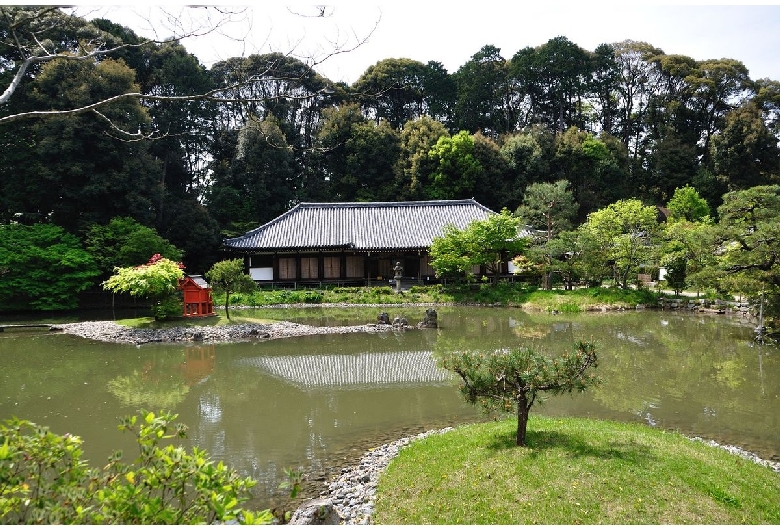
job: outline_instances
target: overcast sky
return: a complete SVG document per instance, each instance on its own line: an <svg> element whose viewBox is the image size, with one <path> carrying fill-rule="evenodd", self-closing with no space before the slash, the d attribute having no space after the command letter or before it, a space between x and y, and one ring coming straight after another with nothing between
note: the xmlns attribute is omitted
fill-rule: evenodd
<svg viewBox="0 0 780 530"><path fill-rule="evenodd" d="M392 4L341 4L325 9L325 17L317 17L315 8L308 5L274 6L259 5L249 8L232 23L223 27L224 36L213 34L184 41L185 47L205 65L231 57L275 51L320 59L336 44L348 49L367 36L367 41L353 51L329 57L316 70L331 80L352 83L372 64L387 58L409 58L425 63L432 60L441 63L452 74L486 44L500 48L502 56L507 59L526 46L538 46L557 36L564 36L584 49L592 51L600 44L631 40L647 42L669 54L687 55L697 59L728 58L743 61L754 80L766 77L780 81L780 5L677 5L583 2L573 4L557 2L536 2L532 7L523 2L413 2L399 1ZM137 18L126 8L101 6L90 11L130 27L143 36L152 36L149 24ZM164 22L154 22L159 38L171 34ZM132 11L146 16L151 9L141 3ZM167 10L178 17L182 12L180 7L168 5Z"/></svg>

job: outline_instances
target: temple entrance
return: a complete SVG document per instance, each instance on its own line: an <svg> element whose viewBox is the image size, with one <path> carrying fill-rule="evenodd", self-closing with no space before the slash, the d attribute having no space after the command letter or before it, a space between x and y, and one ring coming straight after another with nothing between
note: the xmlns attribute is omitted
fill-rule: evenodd
<svg viewBox="0 0 780 530"><path fill-rule="evenodd" d="M420 272L420 257L410 257L401 260L404 268L403 273L403 278L412 278L416 279L419 278Z"/></svg>

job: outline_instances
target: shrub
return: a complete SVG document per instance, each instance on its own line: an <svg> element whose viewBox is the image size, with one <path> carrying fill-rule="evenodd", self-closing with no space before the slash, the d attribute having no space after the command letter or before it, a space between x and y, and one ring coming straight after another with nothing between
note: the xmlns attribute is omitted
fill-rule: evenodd
<svg viewBox="0 0 780 530"><path fill-rule="evenodd" d="M166 320L171 317L182 315L183 307L183 299L181 293L174 293L163 298L155 303L152 308L152 313L156 320Z"/></svg>
<svg viewBox="0 0 780 530"><path fill-rule="evenodd" d="M54 225L42 224L27 226L13 224L0 226L0 308L6 311L15 310L48 310L75 309L79 303L76 294L92 286L100 272L89 253L83 250L77 237Z"/></svg>
<svg viewBox="0 0 780 530"><path fill-rule="evenodd" d="M171 300L175 296L180 281L184 276L183 265L163 257L159 254L154 254L146 264L133 267L115 267L115 274L102 283L103 289L116 293L125 293L136 296L149 298L152 302L151 308L156 318L164 319L169 316L181 314L183 308L180 304L175 309Z"/></svg>
<svg viewBox="0 0 780 530"><path fill-rule="evenodd" d="M121 451L110 455L107 467L91 468L82 458L82 441L78 436L53 434L45 428L25 420L7 420L0 427L0 524L197 524L235 521L245 523L271 523L271 511L252 512L239 508L256 482L249 478L241 478L221 462L215 464L205 452L196 448L189 453L181 447L160 444L166 439L185 436L186 427L173 423L177 416L169 413L154 414L145 412L142 423L137 425L137 416L126 417L119 426L120 430L133 432L137 439L140 455L132 464L123 463Z"/></svg>
<svg viewBox="0 0 780 530"><path fill-rule="evenodd" d="M304 291L301 295L302 301L305 303L318 303L322 302L323 294L319 292L313 291Z"/></svg>

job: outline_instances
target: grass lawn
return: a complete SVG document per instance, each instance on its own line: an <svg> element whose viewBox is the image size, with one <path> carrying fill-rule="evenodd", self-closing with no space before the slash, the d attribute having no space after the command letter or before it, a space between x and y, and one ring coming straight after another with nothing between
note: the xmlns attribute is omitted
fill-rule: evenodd
<svg viewBox="0 0 780 530"><path fill-rule="evenodd" d="M218 326L240 324L271 324L277 320L244 317L232 317L229 321L223 314L210 317L188 318L180 317L159 321L150 316L128 319L119 319L115 323L129 327L160 329L164 328L179 327Z"/></svg>
<svg viewBox="0 0 780 530"><path fill-rule="evenodd" d="M415 286L401 293L395 293L390 287L334 287L319 289L285 290L258 290L250 294L231 294L231 305L248 307L287 304L318 304L325 303L342 304L483 304L519 307L529 311L540 311L577 312L603 308L635 308L637 304L653 304L657 302L658 294L645 289L591 288L568 291L559 290L545 291L518 282L514 283L458 285L445 286L441 285ZM224 307L224 296L214 296L216 307Z"/></svg>
<svg viewBox="0 0 780 530"><path fill-rule="evenodd" d="M780 524L780 473L727 452L679 435L640 425L582 419L545 418L533 415L528 423L528 447L515 447L516 420L469 425L420 440L403 449L380 477L373 521L378 524L770 524Z"/></svg>

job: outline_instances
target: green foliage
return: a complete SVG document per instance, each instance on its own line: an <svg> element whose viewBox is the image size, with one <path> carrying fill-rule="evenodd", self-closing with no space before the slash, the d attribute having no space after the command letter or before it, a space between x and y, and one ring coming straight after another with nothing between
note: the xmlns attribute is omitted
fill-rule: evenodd
<svg viewBox="0 0 780 530"><path fill-rule="evenodd" d="M566 180L559 180L554 183L540 182L529 185L525 191L522 204L515 210L515 215L534 228L547 231L549 240L562 231L571 229L573 220L577 211L577 206L570 188L570 183Z"/></svg>
<svg viewBox="0 0 780 530"><path fill-rule="evenodd" d="M326 109L322 114L322 124L317 134L317 142L323 149L319 156L323 160L328 176L328 199L343 201L393 200L395 196L395 181L391 177L400 153L400 139L397 131L382 119L379 123L365 119L358 104L349 103L339 107Z"/></svg>
<svg viewBox="0 0 780 530"><path fill-rule="evenodd" d="M256 481L242 477L221 462L214 463L204 451L194 448L191 453L168 442L172 438L185 436L186 426L173 423L177 416L173 414L144 412L140 424L136 416L124 418L118 428L135 434L140 454L132 463L124 463L120 451L111 455L105 468L91 468L82 458L82 441L78 436L53 434L45 428L25 420L7 420L0 428L0 522L7 524L207 524L235 521L245 523L269 523L273 520L269 511L253 512L240 508Z"/></svg>
<svg viewBox="0 0 780 530"><path fill-rule="evenodd" d="M457 278L464 277L469 278L473 276L471 257L467 253L468 242L464 230L459 229L453 225L444 226L443 235L434 239L430 247L431 265L439 278Z"/></svg>
<svg viewBox="0 0 780 530"><path fill-rule="evenodd" d="M550 174L550 166L553 156L554 135L551 130L540 126L534 126L523 131L512 134L505 138L500 149L502 156L508 163L512 176L513 191L518 194L524 192L530 184L543 181ZM522 197L518 196L518 202Z"/></svg>
<svg viewBox="0 0 780 530"><path fill-rule="evenodd" d="M453 117L458 128L462 130L489 132L496 135L506 133L513 129L509 110L504 103L509 81L508 73L509 63L500 55L500 49L492 45L485 45L455 72L452 76L456 86L455 112Z"/></svg>
<svg viewBox="0 0 780 530"><path fill-rule="evenodd" d="M246 121L238 132L234 150L229 160L221 160L208 196L208 207L225 231L241 233L269 221L285 212L295 195L295 189L300 186L296 182L296 171L292 149L288 146L286 137L279 126L279 121L272 114L262 120L253 116Z"/></svg>
<svg viewBox="0 0 780 530"><path fill-rule="evenodd" d="M667 276L667 281L671 287L677 291L689 286L701 289L712 283L712 267L715 263L716 245L715 237L717 231L709 217L705 217L701 222L691 222L683 219L675 221L671 220L664 224L661 231L661 240L657 251L659 264L669 269L671 276Z"/></svg>
<svg viewBox="0 0 780 530"><path fill-rule="evenodd" d="M161 297L163 298L155 301L152 307L152 313L157 320L164 320L174 316L181 315L183 308L183 296L178 292Z"/></svg>
<svg viewBox="0 0 780 530"><path fill-rule="evenodd" d="M169 259L154 255L147 264L131 267L115 268L115 274L103 283L104 289L117 293L127 293L133 296L157 298L175 292L178 286L178 282L184 275L181 265Z"/></svg>
<svg viewBox="0 0 780 530"><path fill-rule="evenodd" d="M665 279L667 283L667 286L673 289L676 295L679 295L687 286L686 278L687 274L687 260L683 257L679 257L673 260L672 260L667 263L668 271Z"/></svg>
<svg viewBox="0 0 780 530"><path fill-rule="evenodd" d="M475 267L483 266L497 278L504 263L521 253L528 245L526 238L518 237L518 229L521 221L504 208L500 214L491 216L484 220L472 221L463 231L452 225L445 227L443 236L434 238L430 249L431 265L439 277L456 277L462 275L471 279Z"/></svg>
<svg viewBox="0 0 780 530"><path fill-rule="evenodd" d="M709 215L710 211L708 204L698 193L694 187L687 185L681 188L676 188L673 196L666 205L671 214L672 219L682 219L693 222L702 220Z"/></svg>
<svg viewBox="0 0 780 530"><path fill-rule="evenodd" d="M446 354L440 361L443 367L456 373L463 380L460 389L468 403L481 405L488 411L498 410L507 412L517 409L517 427L516 442L518 446L526 445L526 433L529 411L541 393L559 394L581 391L600 382L598 378L589 372L589 368L597 366L596 349L594 343L578 342L574 351L552 359L530 348L523 347L509 351L479 352L465 351Z"/></svg>
<svg viewBox="0 0 780 530"><path fill-rule="evenodd" d="M580 127L572 126L555 135L555 150L551 162L551 173L564 176L570 182L575 201L579 204L581 214L587 213L625 197L628 192L626 184L627 176L625 157L625 146L606 135L598 139Z"/></svg>
<svg viewBox="0 0 780 530"><path fill-rule="evenodd" d="M366 70L354 84L352 88L359 96L360 102L364 108L372 109L378 119L387 120L395 129L401 129L404 123L419 117L420 107L418 103L432 96L426 90L426 79L432 75L432 66L414 60L402 58L398 59L393 58L380 61Z"/></svg>
<svg viewBox="0 0 780 530"><path fill-rule="evenodd" d="M615 281L625 288L628 286L629 277L638 270L639 265L648 261L651 255L652 245L658 230L657 211L654 207L644 206L641 201L634 199L617 201L589 215L587 220L579 229L579 237L583 251L592 266L599 267L606 263L611 264Z"/></svg>
<svg viewBox="0 0 780 530"><path fill-rule="evenodd" d="M732 189L743 189L772 182L780 169L780 149L777 138L777 120L772 120L775 124L775 131L771 130L767 125L771 123L765 119L766 112L762 112L761 106L751 102L746 102L726 115L722 129L712 138L711 153L715 172L719 175L723 175L731 185Z"/></svg>
<svg viewBox="0 0 780 530"><path fill-rule="evenodd" d="M715 244L717 245L716 262L708 270L711 285L727 292L736 292L756 298L762 293L780 293L780 256L777 251L780 240L780 186L772 186L758 186L745 190L731 192L724 195L722 204L718 209L719 221Z"/></svg>
<svg viewBox="0 0 780 530"><path fill-rule="evenodd" d="M474 140L467 131L461 131L452 137L446 136L440 137L429 152L429 156L436 165L436 169L431 175L430 197L437 199L455 199L471 194L483 169L481 165L474 155Z"/></svg>
<svg viewBox="0 0 780 530"><path fill-rule="evenodd" d="M91 256L83 250L77 238L59 227L51 224L38 224L30 226L12 224L0 226L0 306L5 310L40 310L73 309L77 307L78 300L76 295L92 285L99 272Z"/></svg>
<svg viewBox="0 0 780 530"><path fill-rule="evenodd" d="M115 217L106 225L96 225L90 228L86 235L86 248L93 256L102 271L107 273L112 271L114 267L128 267L142 262L154 254L159 254L164 257L177 262L182 259L182 252L167 240L162 237L152 228L147 227L128 217Z"/></svg>
<svg viewBox="0 0 780 530"><path fill-rule="evenodd" d="M638 304L654 305L657 301L657 294L646 289L597 288L547 291L538 290L536 286L517 281L509 282L501 280L498 284L479 284L417 285L402 294L396 294L391 287L333 287L315 291L302 289L298 290L258 290L248 295L235 294L230 298L233 305L252 307L275 305L290 305L307 303L318 304L403 304L446 303L496 305L518 307L531 311L566 311L573 312L586 311L608 307L613 309L622 308L634 308ZM224 299L215 296L215 303L224 303Z"/></svg>
<svg viewBox="0 0 780 530"><path fill-rule="evenodd" d="M449 135L443 124L427 116L417 119L406 123L400 133L400 148L401 152L394 172L399 185L399 199L419 200L427 198L430 177L435 167L434 161L427 155L440 137Z"/></svg>
<svg viewBox="0 0 780 530"><path fill-rule="evenodd" d="M127 216L148 224L152 222L163 191L160 181L163 163L149 152L149 141L132 141L118 130L146 130L150 123L148 111L137 98L118 98L113 102L100 108L102 113L79 113L71 115L55 115L21 125L21 133L29 136L27 149L34 155L15 177L26 180L34 192L20 199L22 211L46 212L50 220L74 233L82 233L95 224L105 224L115 216ZM30 96L28 104L36 107L57 110L80 107L127 92L137 92L136 72L123 61L105 58L99 61L53 61L43 62L26 94Z"/></svg>
<svg viewBox="0 0 780 530"><path fill-rule="evenodd" d="M180 281L184 276L183 268L181 264L155 254L146 264L134 267L115 268L115 274L102 283L104 289L117 293L125 293L135 296L152 299L152 310L157 318L166 318L175 314L180 314L182 309L181 304L176 305L173 300Z"/></svg>
<svg viewBox="0 0 780 530"><path fill-rule="evenodd" d="M245 274L244 269L243 260L239 259L225 260L215 263L204 275L209 282L215 293L225 294L225 306L226 318L229 318L229 310L230 294L234 292L246 293L250 293L256 290L256 284L249 275Z"/></svg>
<svg viewBox="0 0 780 530"><path fill-rule="evenodd" d="M611 288L592 288L575 291L572 295L583 295L591 297L600 304L620 304L623 306L634 307L638 304L655 304L657 301L657 295L646 289L637 289L628 291L615 287Z"/></svg>

